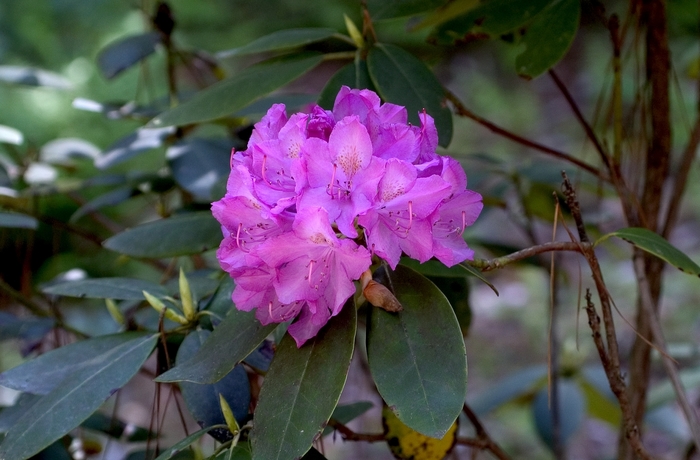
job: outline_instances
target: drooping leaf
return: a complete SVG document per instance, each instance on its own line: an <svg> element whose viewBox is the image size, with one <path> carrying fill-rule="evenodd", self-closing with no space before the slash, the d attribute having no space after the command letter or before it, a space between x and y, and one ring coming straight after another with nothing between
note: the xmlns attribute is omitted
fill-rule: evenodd
<svg viewBox="0 0 700 460"><path fill-rule="evenodd" d="M84 421L94 412L118 389L131 379L151 353L157 341L157 335L145 336L141 335L114 348L96 357L61 381L59 385L38 401L10 428L0 447L0 458L25 459L40 451Z"/></svg>
<svg viewBox="0 0 700 460"><path fill-rule="evenodd" d="M575 381L570 379L561 379L557 385L560 442L565 445L569 439L580 427L585 417L586 402L582 392ZM550 406L548 390L546 386L537 392L531 407L536 429L538 434L548 447L553 448L554 430L552 420L552 410Z"/></svg>
<svg viewBox="0 0 700 460"><path fill-rule="evenodd" d="M0 66L0 81L8 83L51 88L56 89L65 90L73 88L71 82L64 77L58 74L44 70L29 67L13 66Z"/></svg>
<svg viewBox="0 0 700 460"><path fill-rule="evenodd" d="M73 164L73 160L77 158L82 158L94 160L99 156L100 150L97 146L85 140L77 138L59 138L48 142L41 147L39 159L43 162L51 164L65 165L69 165Z"/></svg>
<svg viewBox="0 0 700 460"><path fill-rule="evenodd" d="M265 52L289 50L328 39L337 33L333 29L325 28L299 28L293 29L281 30L255 40L246 45L229 50L221 51L216 54L217 58L222 59L234 56L238 56Z"/></svg>
<svg viewBox="0 0 700 460"><path fill-rule="evenodd" d="M55 326L55 320L51 318L27 317L20 318L8 313L0 311L0 341L11 339L37 340L41 338Z"/></svg>
<svg viewBox="0 0 700 460"><path fill-rule="evenodd" d="M155 31L142 34L133 35L109 44L105 48L101 50L97 58L98 67L107 79L112 79L117 75L155 52L157 46L161 41L161 34Z"/></svg>
<svg viewBox="0 0 700 460"><path fill-rule="evenodd" d="M232 449L225 450L215 457L211 457L207 460L252 460L252 450L251 446L249 442L240 442Z"/></svg>
<svg viewBox="0 0 700 460"><path fill-rule="evenodd" d="M22 228L35 230L38 226L38 220L31 216L24 214L12 212L0 212L0 227L11 228Z"/></svg>
<svg viewBox="0 0 700 460"><path fill-rule="evenodd" d="M367 5L368 9L373 20L379 20L396 18L414 15L420 13L435 9L446 3L446 0L368 0Z"/></svg>
<svg viewBox="0 0 700 460"><path fill-rule="evenodd" d="M671 402L676 399L675 391L672 384L669 380L664 380L650 389L647 401L647 410L653 410ZM682 384L686 390L695 389L700 387L700 367L693 367L695 368L684 369L678 373Z"/></svg>
<svg viewBox="0 0 700 460"><path fill-rule="evenodd" d="M382 411L382 419L388 446L397 459L408 460L422 459L429 460L433 460L444 459L451 452L455 445L459 419L456 419L445 435L441 438L437 438L429 437L417 432L404 424L389 408L385 406Z"/></svg>
<svg viewBox="0 0 700 460"><path fill-rule="evenodd" d="M214 197L212 193L214 185L228 175L230 168L230 156L233 145L229 142L198 138L188 138L169 147L166 153L166 158L176 182L196 199L203 202L210 202L221 197Z"/></svg>
<svg viewBox="0 0 700 460"><path fill-rule="evenodd" d="M603 236L596 241L595 246L612 236L616 236L625 240L639 248L669 263L685 273L696 276L700 276L700 267L684 253L671 244L661 236L654 232L645 228L633 227L618 230Z"/></svg>
<svg viewBox="0 0 700 460"><path fill-rule="evenodd" d="M556 64L566 53L569 49L578 30L581 12L581 0L558 0L551 3L542 11L538 14L528 26L522 40L526 47L525 51L516 57L516 70L519 75L528 78L533 78L545 72Z"/></svg>
<svg viewBox="0 0 700 460"><path fill-rule="evenodd" d="M213 384L202 384L187 382L180 382L180 389L188 408L198 424L202 427L225 424L226 421L222 412L219 400L220 395L224 398L230 407L239 425L243 425L247 416L251 397L249 381L245 370L241 365L237 365L219 381ZM176 364L185 363L196 354L212 332L205 330L200 330L189 333L180 346L177 355ZM220 442L228 441L232 436L228 429L221 429L209 433Z"/></svg>
<svg viewBox="0 0 700 460"><path fill-rule="evenodd" d="M463 336L467 337L472 319L472 313L469 298L469 283L465 275L460 278L450 277L429 276L428 279L434 283L447 298L454 311L460 326Z"/></svg>
<svg viewBox="0 0 700 460"><path fill-rule="evenodd" d="M399 265L390 275L394 291L403 308L399 313L390 313L378 308L371 309L367 335L367 352L370 369L378 390L389 407L407 426L427 436L442 438L449 429L461 411L466 393L467 372L465 347L459 324L447 299L433 283L411 269Z"/></svg>
<svg viewBox="0 0 700 460"><path fill-rule="evenodd" d="M254 427L251 434L254 460L276 460L298 458L310 449L313 441L319 436L337 403L345 383L354 345L356 326L356 309L351 298L337 316L332 318L317 335L298 349L291 335L286 334L278 348L262 388L254 417Z"/></svg>
<svg viewBox="0 0 700 460"><path fill-rule="evenodd" d="M337 94L342 86L347 86L354 89L368 89L376 91L369 75L366 61L356 58L355 61L344 66L331 77L323 89L318 99L318 105L328 110L332 110Z"/></svg>
<svg viewBox="0 0 700 460"><path fill-rule="evenodd" d="M4 125L0 125L0 143L6 143L16 145L21 145L24 141L24 137L22 133L18 130L14 128Z"/></svg>
<svg viewBox="0 0 700 460"><path fill-rule="evenodd" d="M619 426L622 417L620 409L616 399L608 397L607 393L602 393L595 384L593 384L583 377L577 380L587 404L586 412L589 417L593 417L606 422L615 427Z"/></svg>
<svg viewBox="0 0 700 460"><path fill-rule="evenodd" d="M386 44L376 44L369 51L367 62L370 76L380 95L387 101L405 106L408 113L408 119L412 124L420 126L418 114L424 110L435 119L435 124L439 134L439 145L446 147L450 143L452 136L452 115L450 111L444 104L445 96L443 87L434 74L423 62L411 54L394 45Z"/></svg>
<svg viewBox="0 0 700 460"><path fill-rule="evenodd" d="M166 295L165 289L160 285L140 279L115 277L113 278L95 278L64 282L46 287L42 290L45 294L66 296L70 297L127 300L144 300L143 292L144 290L157 297L162 297Z"/></svg>
<svg viewBox="0 0 700 460"><path fill-rule="evenodd" d="M39 400L40 400L41 396L28 393L21 393L12 406L4 407L0 412L0 433L6 433L27 410ZM2 439L0 436L0 442Z"/></svg>
<svg viewBox="0 0 700 460"><path fill-rule="evenodd" d="M238 117L251 117L264 115L270 108L273 104L284 103L288 114L314 102L314 95L310 94L273 94L262 98L240 110L233 114Z"/></svg>
<svg viewBox="0 0 700 460"><path fill-rule="evenodd" d="M75 211L70 217L69 222L73 223L77 222L80 218L104 207L117 205L126 201L135 194L135 189L129 185L125 187L120 187L98 196L90 200Z"/></svg>
<svg viewBox="0 0 700 460"><path fill-rule="evenodd" d="M291 58L278 59L253 66L234 76L219 82L199 92L188 101L154 118L147 126L152 127L161 127L175 125L183 125L208 121L229 115L242 109L276 89L296 79L310 70L321 62L322 56L318 54L305 54Z"/></svg>
<svg viewBox="0 0 700 460"><path fill-rule="evenodd" d="M90 416L81 424L81 428L88 429L101 432L115 439L121 439L124 435L124 440L128 442L139 442L157 438L157 433L151 432L145 428L127 424L121 420L106 415L100 412L96 412ZM125 431L128 433L125 436Z"/></svg>
<svg viewBox="0 0 700 460"><path fill-rule="evenodd" d="M188 448L192 444L213 429L225 429L226 425L218 425L204 428L191 434L172 446L161 453L155 460L169 460L171 459L180 452Z"/></svg>
<svg viewBox="0 0 700 460"><path fill-rule="evenodd" d="M278 325L274 324L263 326L255 317L255 312L244 312L234 308L214 330L211 336L204 343L194 356L159 376L155 381L164 382L186 381L197 383L215 383L229 373L235 366L255 349L270 333Z"/></svg>
<svg viewBox="0 0 700 460"><path fill-rule="evenodd" d="M220 225L209 212L191 212L137 226L126 230L104 241L103 245L111 250L134 257L155 258L171 257L199 253L217 247L222 239Z"/></svg>
<svg viewBox="0 0 700 460"><path fill-rule="evenodd" d="M95 159L95 166L100 169L105 169L114 166L142 153L162 146L166 138L175 132L174 127L165 127L163 128L140 128L133 133L117 141L108 148L99 157Z"/></svg>
<svg viewBox="0 0 700 460"><path fill-rule="evenodd" d="M414 30L435 26L444 23L457 17L463 15L479 6L480 0L454 0L441 7L436 9L425 17L422 21L415 26Z"/></svg>
<svg viewBox="0 0 700 460"><path fill-rule="evenodd" d="M515 372L496 382L483 392L471 395L466 399L474 413L480 416L485 415L502 405L511 401L533 390L536 385L546 379L547 373L547 368L543 365L539 365L526 368L522 370Z"/></svg>
<svg viewBox="0 0 700 460"><path fill-rule="evenodd" d="M92 361L133 342L150 336L146 333L128 332L118 334L102 336L80 341L55 349L0 374L0 385L22 392L44 395L53 391L67 378L80 372L87 366L91 366Z"/></svg>
<svg viewBox="0 0 700 460"><path fill-rule="evenodd" d="M464 12L456 17L441 24L432 31L428 40L434 43L446 45L458 42L487 38L497 38L502 35L516 31L526 26L534 17L555 0L532 0L528 1L514 0L491 0L478 3L468 0L460 2Z"/></svg>

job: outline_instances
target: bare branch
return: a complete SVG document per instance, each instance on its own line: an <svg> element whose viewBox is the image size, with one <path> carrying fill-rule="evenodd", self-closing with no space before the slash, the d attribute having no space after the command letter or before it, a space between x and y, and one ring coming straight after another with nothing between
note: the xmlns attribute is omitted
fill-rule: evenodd
<svg viewBox="0 0 700 460"><path fill-rule="evenodd" d="M530 247L505 256L492 259L475 259L471 261L466 261L463 263L483 271L488 271L505 267L505 266L534 256L543 253L554 251L571 251L583 253L584 246L590 246L590 243L564 242L549 242L539 245Z"/></svg>

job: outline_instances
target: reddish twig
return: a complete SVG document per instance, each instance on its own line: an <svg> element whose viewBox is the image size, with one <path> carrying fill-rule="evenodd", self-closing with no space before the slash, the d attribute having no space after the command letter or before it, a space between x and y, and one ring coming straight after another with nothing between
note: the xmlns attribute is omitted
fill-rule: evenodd
<svg viewBox="0 0 700 460"><path fill-rule="evenodd" d="M362 441L371 443L385 441L386 439L384 433L357 433L352 430L345 425L333 419L329 419L328 426L339 432L344 440L353 441Z"/></svg>
<svg viewBox="0 0 700 460"><path fill-rule="evenodd" d="M459 438L456 443L467 445L489 451L500 460L509 460L510 458L505 452L489 435L472 409L465 403L462 410L474 427L477 437L476 443L472 444L468 444L467 441L472 442L473 440L466 438Z"/></svg>

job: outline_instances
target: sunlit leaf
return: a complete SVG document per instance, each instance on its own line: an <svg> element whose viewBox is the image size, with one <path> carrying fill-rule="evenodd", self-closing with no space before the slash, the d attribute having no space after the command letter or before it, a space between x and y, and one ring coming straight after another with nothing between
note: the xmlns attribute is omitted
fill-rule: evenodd
<svg viewBox="0 0 700 460"><path fill-rule="evenodd" d="M345 383L354 345L356 326L356 310L352 298L337 316L332 318L318 334L298 349L291 335L286 335L279 346L264 382L254 416L253 429L251 436L254 460L277 460L298 458L309 450L314 440L319 436L337 403Z"/></svg>
<svg viewBox="0 0 700 460"><path fill-rule="evenodd" d="M210 212L193 212L155 221L128 229L106 240L103 244L106 248L117 252L135 257L162 258L199 253L217 247L222 239L220 225L212 216Z"/></svg>
<svg viewBox="0 0 700 460"><path fill-rule="evenodd" d="M214 197L212 193L214 185L228 175L230 168L230 156L233 145L229 141L197 138L188 138L168 147L166 154L166 158L172 171L173 177L178 184L200 201L208 202L221 197Z"/></svg>
<svg viewBox="0 0 700 460"><path fill-rule="evenodd" d="M85 420L94 412L118 389L131 379L151 353L157 341L157 335L139 337L124 343L96 357L61 381L59 385L29 408L8 432L0 447L0 458L11 459L25 459L38 452L73 429Z"/></svg>
<svg viewBox="0 0 700 460"><path fill-rule="evenodd" d="M4 82L31 86L46 87L56 89L66 90L72 88L71 82L64 77L58 74L44 70L29 67L13 66L0 66L0 82Z"/></svg>
<svg viewBox="0 0 700 460"><path fill-rule="evenodd" d="M516 57L516 70L519 75L529 78L533 78L545 72L556 64L566 53L569 49L578 30L581 12L581 0L558 0L553 2L535 17L528 26L522 40L526 47L525 51Z"/></svg>
<svg viewBox="0 0 700 460"><path fill-rule="evenodd" d="M31 216L25 214L10 212L0 212L0 227L10 228L14 228L37 229L38 225L37 219Z"/></svg>
<svg viewBox="0 0 700 460"><path fill-rule="evenodd" d="M325 28L298 28L278 31L266 36L259 38L244 46L225 51L221 51L216 54L217 58L222 59L229 57L265 52L287 50L300 47L327 39L331 37L336 33L333 29Z"/></svg>
<svg viewBox="0 0 700 460"><path fill-rule="evenodd" d="M100 156L95 159L95 166L101 169L105 169L114 166L142 153L162 146L166 138L175 132L174 127L167 127L153 129L141 128L129 135L119 140L106 149Z"/></svg>
<svg viewBox="0 0 700 460"><path fill-rule="evenodd" d="M307 72L320 63L322 59L321 54L304 54L295 57L265 62L249 68L234 76L221 81L197 93L186 102L158 116L151 121L148 126L153 127L160 127L174 125L183 125L208 121L230 115L242 109L276 89L294 80Z"/></svg>
<svg viewBox="0 0 700 460"><path fill-rule="evenodd" d="M98 147L91 143L82 139L76 138L59 138L48 142L41 147L40 156L40 160L49 164L68 165L73 164L73 159L78 158L86 158L94 161L99 155L100 151Z"/></svg>
<svg viewBox="0 0 700 460"><path fill-rule="evenodd" d="M144 290L155 296L162 297L166 295L165 290L162 286L141 279L116 277L114 278L94 278L72 281L68 281L46 287L42 291L47 294L73 297L124 300L143 300L143 292Z"/></svg>
<svg viewBox="0 0 700 460"><path fill-rule="evenodd" d="M371 309L367 335L367 351L370 369L378 390L389 407L406 425L425 435L438 438L443 437L461 412L466 392L467 370L465 348L461 330L452 308L444 295L432 282L409 268L400 265L390 275L394 292L404 308L399 313L390 313L378 308Z"/></svg>
<svg viewBox="0 0 700 460"><path fill-rule="evenodd" d="M186 381L198 383L215 383L226 375L242 360L255 349L272 331L278 325L274 324L263 326L255 317L255 312L244 312L234 308L217 327L194 356L159 376L155 381L164 382Z"/></svg>
<svg viewBox="0 0 700 460"><path fill-rule="evenodd" d="M603 236L596 241L596 245L612 236L616 236L625 240L639 248L667 262L682 271L691 275L700 276L700 267L684 253L671 244L661 236L654 232L645 228L633 227L618 230Z"/></svg>
<svg viewBox="0 0 700 460"><path fill-rule="evenodd" d="M14 128L4 125L0 125L0 143L6 143L16 145L21 145L24 141L24 137L22 133L18 130Z"/></svg>
<svg viewBox="0 0 700 460"><path fill-rule="evenodd" d="M104 76L108 79L114 78L117 75L155 52L157 46L161 41L161 34L155 31L130 36L115 42L111 43L101 50L97 58L98 66Z"/></svg>
<svg viewBox="0 0 700 460"><path fill-rule="evenodd" d="M370 76L380 95L387 101L407 107L409 123L420 126L418 114L424 110L435 119L435 124L439 134L439 145L446 147L450 143L452 136L452 113L445 105L445 98L444 89L431 70L420 60L413 55L394 45L388 44L376 44L370 50L367 61Z"/></svg>

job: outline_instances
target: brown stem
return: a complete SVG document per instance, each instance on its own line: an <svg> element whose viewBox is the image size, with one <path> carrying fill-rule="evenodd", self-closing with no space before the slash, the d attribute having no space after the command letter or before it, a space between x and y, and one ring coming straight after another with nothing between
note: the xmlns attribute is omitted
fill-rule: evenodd
<svg viewBox="0 0 700 460"><path fill-rule="evenodd" d="M612 299L607 289L597 257L588 237L582 217L576 194L566 174L562 172L564 194L572 216L576 224L580 241L589 245L582 248L582 252L589 265L600 301L603 321L605 328L605 345L603 341L600 329L600 321L589 294L587 298L587 310L595 344L598 350L600 358L611 388L617 398L623 417L623 433L629 444L638 456L643 459L653 458L647 453L642 444L639 429L628 397L627 388L621 371L619 353L612 311Z"/></svg>
<svg viewBox="0 0 700 460"><path fill-rule="evenodd" d="M567 242L560 242L549 242L534 246L512 253L508 255L492 259L475 259L471 261L465 261L464 263L485 272L486 271L503 268L506 265L544 253L554 251L567 251L582 252L585 247L590 246L590 243Z"/></svg>
<svg viewBox="0 0 700 460"><path fill-rule="evenodd" d="M385 441L385 435L382 433L373 434L375 433L357 433L352 430L345 425L333 419L329 419L328 425L340 433L344 440L353 441L362 441L371 443Z"/></svg>
<svg viewBox="0 0 700 460"><path fill-rule="evenodd" d="M496 442L492 440L492 439L487 432L476 415L466 402L463 406L463 411L474 427L478 440L482 442L485 446L480 448L485 450L489 450L493 455L502 460L509 460L510 458ZM477 445L472 447L478 447Z"/></svg>
<svg viewBox="0 0 700 460"><path fill-rule="evenodd" d="M447 98L453 105L457 114L464 117L469 118L485 127L491 131L504 137L512 141L547 154L575 165L604 181L608 182L610 179L595 167L568 154L535 142L504 129L467 109L458 97L445 88L445 93Z"/></svg>

